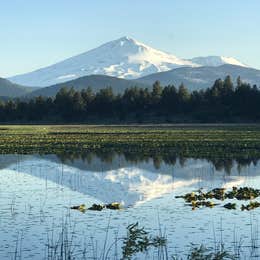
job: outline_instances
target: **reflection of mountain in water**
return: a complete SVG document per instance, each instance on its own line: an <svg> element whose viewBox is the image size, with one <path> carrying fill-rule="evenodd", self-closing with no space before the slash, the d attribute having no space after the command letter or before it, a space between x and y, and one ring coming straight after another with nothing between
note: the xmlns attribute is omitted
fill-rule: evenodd
<svg viewBox="0 0 260 260"><path fill-rule="evenodd" d="M118 153L111 151L100 151L98 152L65 153L54 155L0 155L0 168L4 168L11 164L19 164L22 160L27 160L33 157L43 158L53 162L59 163L61 162L65 165L72 166L82 170L95 171L105 171L114 170L122 168L132 167L134 164L140 168L154 172L166 174L173 174L173 167L180 165L181 167L185 166L188 159L183 157L172 154L165 155L148 155L141 152L125 153ZM204 159L200 161L209 162L216 171L224 171L228 174L231 174L233 168L237 166L237 171L242 174L252 163L255 167L258 162L258 158L216 158L212 157L206 158L193 158L196 159Z"/></svg>
<svg viewBox="0 0 260 260"><path fill-rule="evenodd" d="M181 161L177 160L174 166L169 165L165 163L161 163L160 169L155 168L152 160L135 164L124 161L118 157L114 157L114 163L105 162L101 162L99 158L92 158L91 162L83 161L78 159L73 162L60 163L56 156L47 156L43 157L33 156L14 156L14 163L7 167L24 173L32 175L42 179L45 179L79 192L93 197L101 202L109 202L118 201L123 202L127 205L135 205L163 196L164 194L171 193L176 189L186 186L194 185L198 188L203 187L210 188L224 186L229 187L236 185L244 184L248 176L259 175L259 167L252 164L244 171L240 173L237 169L237 163L232 167L228 176L223 169L221 172L216 170L213 165L206 160L187 159L184 164ZM121 164L118 164L118 160L121 160ZM0 160L4 160L5 155Z"/></svg>
<svg viewBox="0 0 260 260"><path fill-rule="evenodd" d="M17 164L18 166L20 162L26 160L31 159L29 158L33 158L33 156L28 155L24 156L26 155L0 155L0 169L3 169L7 167L12 164Z"/></svg>
<svg viewBox="0 0 260 260"><path fill-rule="evenodd" d="M89 195L103 202L121 201L128 205L133 205L140 201L145 201L171 191L173 187L173 180L171 176L165 175L157 174L134 167L126 168L104 172L87 171L80 170L77 168L60 164L43 159L39 160L35 158L32 160L26 160L20 163L17 168L17 164L11 165L9 168L44 179L48 180L67 187L78 192Z"/></svg>

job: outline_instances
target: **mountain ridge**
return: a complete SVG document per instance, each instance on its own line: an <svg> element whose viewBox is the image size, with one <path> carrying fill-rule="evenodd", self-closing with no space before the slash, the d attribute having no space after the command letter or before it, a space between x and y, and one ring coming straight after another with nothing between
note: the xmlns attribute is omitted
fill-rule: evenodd
<svg viewBox="0 0 260 260"><path fill-rule="evenodd" d="M175 85L177 88L182 82L190 91L195 90L204 89L212 86L216 79L220 78L224 79L227 75L231 76L234 81L239 75L242 81L249 83L252 85L260 83L260 70L233 65L226 64L218 67L198 67L194 68L188 67L177 68L169 71L151 74L150 75L133 80L129 80L103 75L94 75L86 76L73 80L44 88L40 88L26 96L33 97L41 95L44 96L53 96L63 87L71 88L72 87L76 90L81 90L91 86L93 92L97 92L101 89L111 86L115 94L122 94L126 89L134 86L151 89L154 82L158 80L162 86L171 85Z"/></svg>
<svg viewBox="0 0 260 260"><path fill-rule="evenodd" d="M1 99L6 99L9 97L13 98L16 97L20 97L25 95L35 90L37 88L23 86L13 83L10 81L6 79L0 77L0 93Z"/></svg>
<svg viewBox="0 0 260 260"><path fill-rule="evenodd" d="M66 82L39 89L30 93L27 97L35 97L40 95L45 96L51 97L55 95L60 89L64 87L69 88L73 88L78 91L91 87L91 88L95 94L97 92L101 89L103 89L111 86L115 94L121 94L128 88L136 86L145 88L150 86L135 80L128 80L109 76L103 75L88 75L90 76L85 76Z"/></svg>
<svg viewBox="0 0 260 260"><path fill-rule="evenodd" d="M229 74L234 81L237 77L241 77L241 80L252 85L259 85L260 81L260 70L252 68L239 66L235 65L225 64L217 67L208 66L192 68L188 67L184 67L175 69L169 71L151 74L147 76L138 79L139 82L145 84L151 84L157 80L164 86L168 85L172 85L179 86L182 82L190 90L195 90L204 89L212 86L216 79L224 79Z"/></svg>
<svg viewBox="0 0 260 260"><path fill-rule="evenodd" d="M28 86L35 86L44 87L54 85L85 76L94 75L104 75L127 79L135 79L149 75L153 73L162 72L181 67L198 67L205 62L208 66L210 62L210 57L215 57L215 61L210 63L216 64L216 57L218 57L217 65L221 65L232 62L243 66L244 64L231 57L217 56L199 57L191 59L182 59L170 53L158 50L129 37L126 36L103 44L95 48L78 55L69 58L46 67L27 73L9 78L12 82Z"/></svg>
<svg viewBox="0 0 260 260"><path fill-rule="evenodd" d="M189 60L192 62L198 64L202 66L212 66L216 67L227 64L239 66L244 67L249 67L249 66L232 57L218 56L203 56L199 57L195 57Z"/></svg>

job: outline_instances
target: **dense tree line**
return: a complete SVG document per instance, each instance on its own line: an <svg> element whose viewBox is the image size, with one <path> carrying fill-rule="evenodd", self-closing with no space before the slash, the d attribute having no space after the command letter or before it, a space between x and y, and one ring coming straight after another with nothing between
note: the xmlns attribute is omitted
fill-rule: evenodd
<svg viewBox="0 0 260 260"><path fill-rule="evenodd" d="M96 93L89 88L79 91L63 88L58 92L54 98L40 96L29 100L16 99L0 103L0 121L3 122L140 122L199 122L239 122L260 121L260 91L256 85L252 86L243 82L239 77L234 85L230 76L226 76L225 80L217 79L212 87L205 90L201 90L189 92L187 88L182 84L178 88L173 85L162 87L158 81L154 83L152 90L135 87L126 89L124 93L115 95L111 87L103 89Z"/></svg>

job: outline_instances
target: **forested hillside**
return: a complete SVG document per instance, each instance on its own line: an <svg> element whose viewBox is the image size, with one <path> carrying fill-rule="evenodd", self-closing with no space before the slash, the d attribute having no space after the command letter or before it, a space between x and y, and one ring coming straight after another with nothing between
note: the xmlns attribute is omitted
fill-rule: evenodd
<svg viewBox="0 0 260 260"><path fill-rule="evenodd" d="M165 122L249 122L260 121L260 91L256 85L252 85L242 82L239 77L235 85L231 80L231 76L227 76L224 81L220 79L216 80L213 86L204 90L189 92L187 88L182 84L177 87L173 85L162 87L159 81L154 82L152 90L135 87L126 89L123 94L114 94L111 87L102 89L95 93L89 88L76 91L72 88L68 89L64 88L60 89L54 98L38 96L27 101L19 100L2 102L0 105L0 121L5 122L63 122L91 122L95 123L132 122L150 122L154 123Z"/></svg>

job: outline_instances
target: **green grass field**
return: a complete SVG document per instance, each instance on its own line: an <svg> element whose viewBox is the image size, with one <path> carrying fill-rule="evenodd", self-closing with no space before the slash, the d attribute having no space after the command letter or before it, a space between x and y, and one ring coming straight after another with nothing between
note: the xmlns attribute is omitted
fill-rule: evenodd
<svg viewBox="0 0 260 260"><path fill-rule="evenodd" d="M165 125L161 126L157 125L153 126L149 125L137 126L97 126L75 125L26 125L18 126L4 125L0 127L0 150L2 154L11 153L40 153L49 154L61 152L74 152L105 150L109 149L118 152L125 151L142 153L147 154L161 154L172 153L190 157L228 157L232 156L241 157L260 157L260 126L256 125Z"/></svg>

